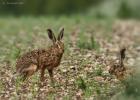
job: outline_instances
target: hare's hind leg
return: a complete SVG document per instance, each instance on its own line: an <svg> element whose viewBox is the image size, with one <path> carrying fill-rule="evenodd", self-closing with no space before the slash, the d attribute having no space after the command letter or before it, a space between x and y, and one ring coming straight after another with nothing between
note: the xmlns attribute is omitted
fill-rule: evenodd
<svg viewBox="0 0 140 100"><path fill-rule="evenodd" d="M25 73L23 76L23 80L25 80L32 75L33 75L37 68L37 65L33 64L32 64L27 68L23 69L23 71L21 72Z"/></svg>
<svg viewBox="0 0 140 100"><path fill-rule="evenodd" d="M24 80L28 79L27 73L28 75L27 71L26 73L24 73L22 80L22 81L26 81Z"/></svg>
<svg viewBox="0 0 140 100"><path fill-rule="evenodd" d="M54 84L53 73L53 69L48 69L49 75L51 79L51 83Z"/></svg>
<svg viewBox="0 0 140 100"><path fill-rule="evenodd" d="M22 72L24 73L25 72L29 72L29 74L33 74L33 71L34 73L37 69L37 65L33 64L32 64L28 67L23 69Z"/></svg>

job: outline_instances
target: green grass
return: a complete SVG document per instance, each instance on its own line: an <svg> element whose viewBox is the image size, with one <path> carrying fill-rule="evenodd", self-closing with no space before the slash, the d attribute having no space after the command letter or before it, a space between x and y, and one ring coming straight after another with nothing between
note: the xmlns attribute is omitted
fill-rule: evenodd
<svg viewBox="0 0 140 100"><path fill-rule="evenodd" d="M99 51L100 47L98 42L96 41L95 40L93 35L92 35L88 37L84 34L88 34L86 33L80 33L79 36L79 40L77 42L77 46L82 49L87 49L91 50L92 49Z"/></svg>
<svg viewBox="0 0 140 100"><path fill-rule="evenodd" d="M83 78L81 77L80 76L77 80L78 89L79 88L83 90L86 90L87 87L85 82Z"/></svg>

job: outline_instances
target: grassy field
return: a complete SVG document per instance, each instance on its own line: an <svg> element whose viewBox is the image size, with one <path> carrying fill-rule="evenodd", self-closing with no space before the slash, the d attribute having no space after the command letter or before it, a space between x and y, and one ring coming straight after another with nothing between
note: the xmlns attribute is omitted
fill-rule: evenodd
<svg viewBox="0 0 140 100"><path fill-rule="evenodd" d="M140 66L136 63L140 60L139 50L140 52L140 33L140 22L132 20L101 20L86 16L74 16L68 17L62 16L57 18L55 17L41 17L37 18L31 17L26 17L16 18L14 17L0 18L0 82L0 99L3 100L8 99L12 100L19 99L24 99L28 100L37 99L41 100L45 99L50 100L54 99L59 100L85 99L90 100L117 100L117 96L120 92L124 92L125 88L124 82L120 81L114 76L109 74L108 69L112 61L117 61L118 52L120 47L124 46L127 48L125 64L126 67L135 69L135 66ZM62 61L60 66L54 70L55 87L51 86L50 79L47 70L45 74L47 77L42 86L39 85L40 83L39 77L40 73L38 72L34 75L28 80L24 82L19 78L14 81L11 80L15 71L15 63L17 58L22 54L31 50L41 48L47 48L52 43L48 38L46 30L48 28L52 28L57 36L61 27L64 27L65 31L64 35L65 51Z"/></svg>

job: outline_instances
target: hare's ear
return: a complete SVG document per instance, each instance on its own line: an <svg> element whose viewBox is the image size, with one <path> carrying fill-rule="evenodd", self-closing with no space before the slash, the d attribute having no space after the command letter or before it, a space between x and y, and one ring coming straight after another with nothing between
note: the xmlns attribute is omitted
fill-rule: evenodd
<svg viewBox="0 0 140 100"><path fill-rule="evenodd" d="M125 54L126 48L121 48L120 53L121 58L124 59L125 59Z"/></svg>
<svg viewBox="0 0 140 100"><path fill-rule="evenodd" d="M48 35L51 40L55 43L56 42L56 38L54 34L51 29L47 29Z"/></svg>
<svg viewBox="0 0 140 100"><path fill-rule="evenodd" d="M58 39L59 42L63 37L64 32L64 28L62 28L59 34L57 39Z"/></svg>

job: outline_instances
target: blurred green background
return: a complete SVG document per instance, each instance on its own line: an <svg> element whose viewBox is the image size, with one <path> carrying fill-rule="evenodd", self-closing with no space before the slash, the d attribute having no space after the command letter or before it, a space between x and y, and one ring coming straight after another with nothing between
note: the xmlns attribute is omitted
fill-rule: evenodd
<svg viewBox="0 0 140 100"><path fill-rule="evenodd" d="M58 0L60 1L56 0L0 0L0 15L10 15L19 16L23 15L34 16L40 16L61 15L65 15L80 14L84 14L97 17L98 18L110 17L129 18L140 18L140 12L139 14L140 4L140 0Z"/></svg>

